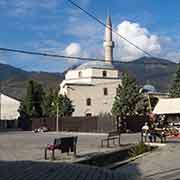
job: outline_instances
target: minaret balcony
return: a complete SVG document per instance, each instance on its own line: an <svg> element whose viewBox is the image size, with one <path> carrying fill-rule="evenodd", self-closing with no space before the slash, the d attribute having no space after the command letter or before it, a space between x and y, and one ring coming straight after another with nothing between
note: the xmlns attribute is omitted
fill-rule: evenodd
<svg viewBox="0 0 180 180"><path fill-rule="evenodd" d="M104 47L110 47L114 48L114 41L104 41Z"/></svg>

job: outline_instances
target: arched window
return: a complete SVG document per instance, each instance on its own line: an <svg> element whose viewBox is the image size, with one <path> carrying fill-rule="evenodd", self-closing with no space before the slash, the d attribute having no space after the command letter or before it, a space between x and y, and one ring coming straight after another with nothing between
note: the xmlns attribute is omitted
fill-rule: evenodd
<svg viewBox="0 0 180 180"><path fill-rule="evenodd" d="M82 72L80 71L79 70L78 75L79 78L82 77Z"/></svg>
<svg viewBox="0 0 180 180"><path fill-rule="evenodd" d="M91 98L87 98L86 100L86 104L87 106L91 106Z"/></svg>
<svg viewBox="0 0 180 180"><path fill-rule="evenodd" d="M102 73L103 77L107 77L107 71L103 71Z"/></svg>

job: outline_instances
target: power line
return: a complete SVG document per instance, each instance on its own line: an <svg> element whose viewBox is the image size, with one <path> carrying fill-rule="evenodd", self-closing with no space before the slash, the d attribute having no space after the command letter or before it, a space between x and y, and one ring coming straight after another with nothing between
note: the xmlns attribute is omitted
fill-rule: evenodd
<svg viewBox="0 0 180 180"><path fill-rule="evenodd" d="M4 48L0 47L0 51L4 51L8 52L24 54L33 55L35 55L49 57L56 58L71 59L85 61L95 61L104 62L104 59L95 58L83 57L74 56L70 56L55 54L47 53L43 52L39 52L23 50L8 48ZM168 61L167 63L163 62L165 63L159 62L136 62L136 64L154 64L169 65ZM112 64L130 64L133 62L131 61L125 61L113 60Z"/></svg>
<svg viewBox="0 0 180 180"><path fill-rule="evenodd" d="M100 24L107 28L108 28L115 34L119 36L119 37L127 42L133 46L140 51L147 55L151 57L153 57L150 53L141 48L126 38L114 30L113 29L112 27L108 26L104 23L98 18L94 15L90 13L86 10L84 9L74 2L70 0L67 0L67 1L82 11L90 17L95 20Z"/></svg>

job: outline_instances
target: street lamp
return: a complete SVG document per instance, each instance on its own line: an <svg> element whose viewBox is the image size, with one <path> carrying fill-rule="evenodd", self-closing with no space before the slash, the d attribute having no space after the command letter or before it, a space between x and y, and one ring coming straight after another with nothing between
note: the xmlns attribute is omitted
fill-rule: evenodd
<svg viewBox="0 0 180 180"><path fill-rule="evenodd" d="M59 104L57 100L57 103L52 102L52 105L55 106L56 104L56 132L59 132Z"/></svg>
<svg viewBox="0 0 180 180"><path fill-rule="evenodd" d="M57 101L57 104L56 109L57 107L56 112L56 130L58 133L59 129L59 103Z"/></svg>

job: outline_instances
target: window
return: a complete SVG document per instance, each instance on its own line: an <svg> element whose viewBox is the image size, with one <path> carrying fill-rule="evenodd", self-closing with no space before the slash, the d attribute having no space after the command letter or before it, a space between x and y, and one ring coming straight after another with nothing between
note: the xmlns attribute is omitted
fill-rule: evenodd
<svg viewBox="0 0 180 180"><path fill-rule="evenodd" d="M87 106L91 106L91 98L87 98L86 100L86 104Z"/></svg>
<svg viewBox="0 0 180 180"><path fill-rule="evenodd" d="M105 88L102 90L104 91L104 95L108 95L108 90L109 89Z"/></svg>
<svg viewBox="0 0 180 180"><path fill-rule="evenodd" d="M79 78L80 77L82 77L82 72L80 70L78 73Z"/></svg>
<svg viewBox="0 0 180 180"><path fill-rule="evenodd" d="M103 77L107 77L107 72L105 71L102 72L103 76Z"/></svg>
<svg viewBox="0 0 180 180"><path fill-rule="evenodd" d="M116 88L116 95L119 95L119 90L120 92L119 88Z"/></svg>
<svg viewBox="0 0 180 180"><path fill-rule="evenodd" d="M87 118L88 117L92 116L92 114L90 113L86 113Z"/></svg>

